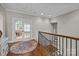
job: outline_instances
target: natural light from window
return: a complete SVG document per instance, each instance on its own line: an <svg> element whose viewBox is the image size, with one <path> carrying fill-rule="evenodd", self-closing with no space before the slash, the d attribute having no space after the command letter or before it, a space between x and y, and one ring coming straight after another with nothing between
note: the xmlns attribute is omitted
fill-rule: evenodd
<svg viewBox="0 0 79 59"><path fill-rule="evenodd" d="M31 30L30 26L31 28L30 24L24 23L21 21L16 21L15 26L16 33L16 37L17 39L21 39L30 38L30 35Z"/></svg>

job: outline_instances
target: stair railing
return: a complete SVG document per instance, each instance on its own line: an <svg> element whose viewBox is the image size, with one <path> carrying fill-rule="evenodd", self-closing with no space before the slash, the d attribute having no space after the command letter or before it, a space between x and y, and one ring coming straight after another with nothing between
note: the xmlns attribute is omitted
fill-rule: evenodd
<svg viewBox="0 0 79 59"><path fill-rule="evenodd" d="M68 36L64 35L56 34L45 32L43 32L39 31L38 36L38 40L39 44L41 44L44 48L45 46L45 50L46 48L48 52L49 50L49 55L56 56L75 56L79 55L78 52L78 48L79 50L78 45L79 38Z"/></svg>

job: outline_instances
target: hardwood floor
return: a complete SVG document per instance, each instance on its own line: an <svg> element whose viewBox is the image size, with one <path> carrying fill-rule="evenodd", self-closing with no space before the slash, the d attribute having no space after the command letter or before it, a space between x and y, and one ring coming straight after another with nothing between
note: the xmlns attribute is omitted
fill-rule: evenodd
<svg viewBox="0 0 79 59"><path fill-rule="evenodd" d="M28 53L20 54L15 54L9 51L7 55L8 56L49 56L49 52L51 52L50 47L49 45L48 49L45 49L42 45L38 44L36 48L37 49L35 49L32 51ZM10 49L11 45L16 44L14 43L11 44L10 42L9 47ZM56 49L55 48L55 50L56 50Z"/></svg>

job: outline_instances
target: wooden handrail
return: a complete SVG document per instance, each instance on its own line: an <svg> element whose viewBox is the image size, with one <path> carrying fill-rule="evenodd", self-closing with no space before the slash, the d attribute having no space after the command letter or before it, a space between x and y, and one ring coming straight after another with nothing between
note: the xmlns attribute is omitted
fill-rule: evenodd
<svg viewBox="0 0 79 59"><path fill-rule="evenodd" d="M46 32L38 31L41 33L52 35L63 37L70 38L70 39L79 40L79 38L68 36L64 35L56 34Z"/></svg>
<svg viewBox="0 0 79 59"><path fill-rule="evenodd" d="M44 35L40 33L47 41L51 41L47 39Z"/></svg>

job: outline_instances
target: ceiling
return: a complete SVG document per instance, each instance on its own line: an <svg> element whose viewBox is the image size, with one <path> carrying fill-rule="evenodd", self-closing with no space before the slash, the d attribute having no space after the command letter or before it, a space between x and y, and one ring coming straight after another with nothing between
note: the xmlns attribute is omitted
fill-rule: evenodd
<svg viewBox="0 0 79 59"><path fill-rule="evenodd" d="M40 15L47 17L51 17L49 16L54 17L65 14L66 13L73 11L77 9L79 9L79 3L68 3L70 4L66 3L5 3L1 4L6 10L18 12L30 15L37 16L42 16Z"/></svg>

